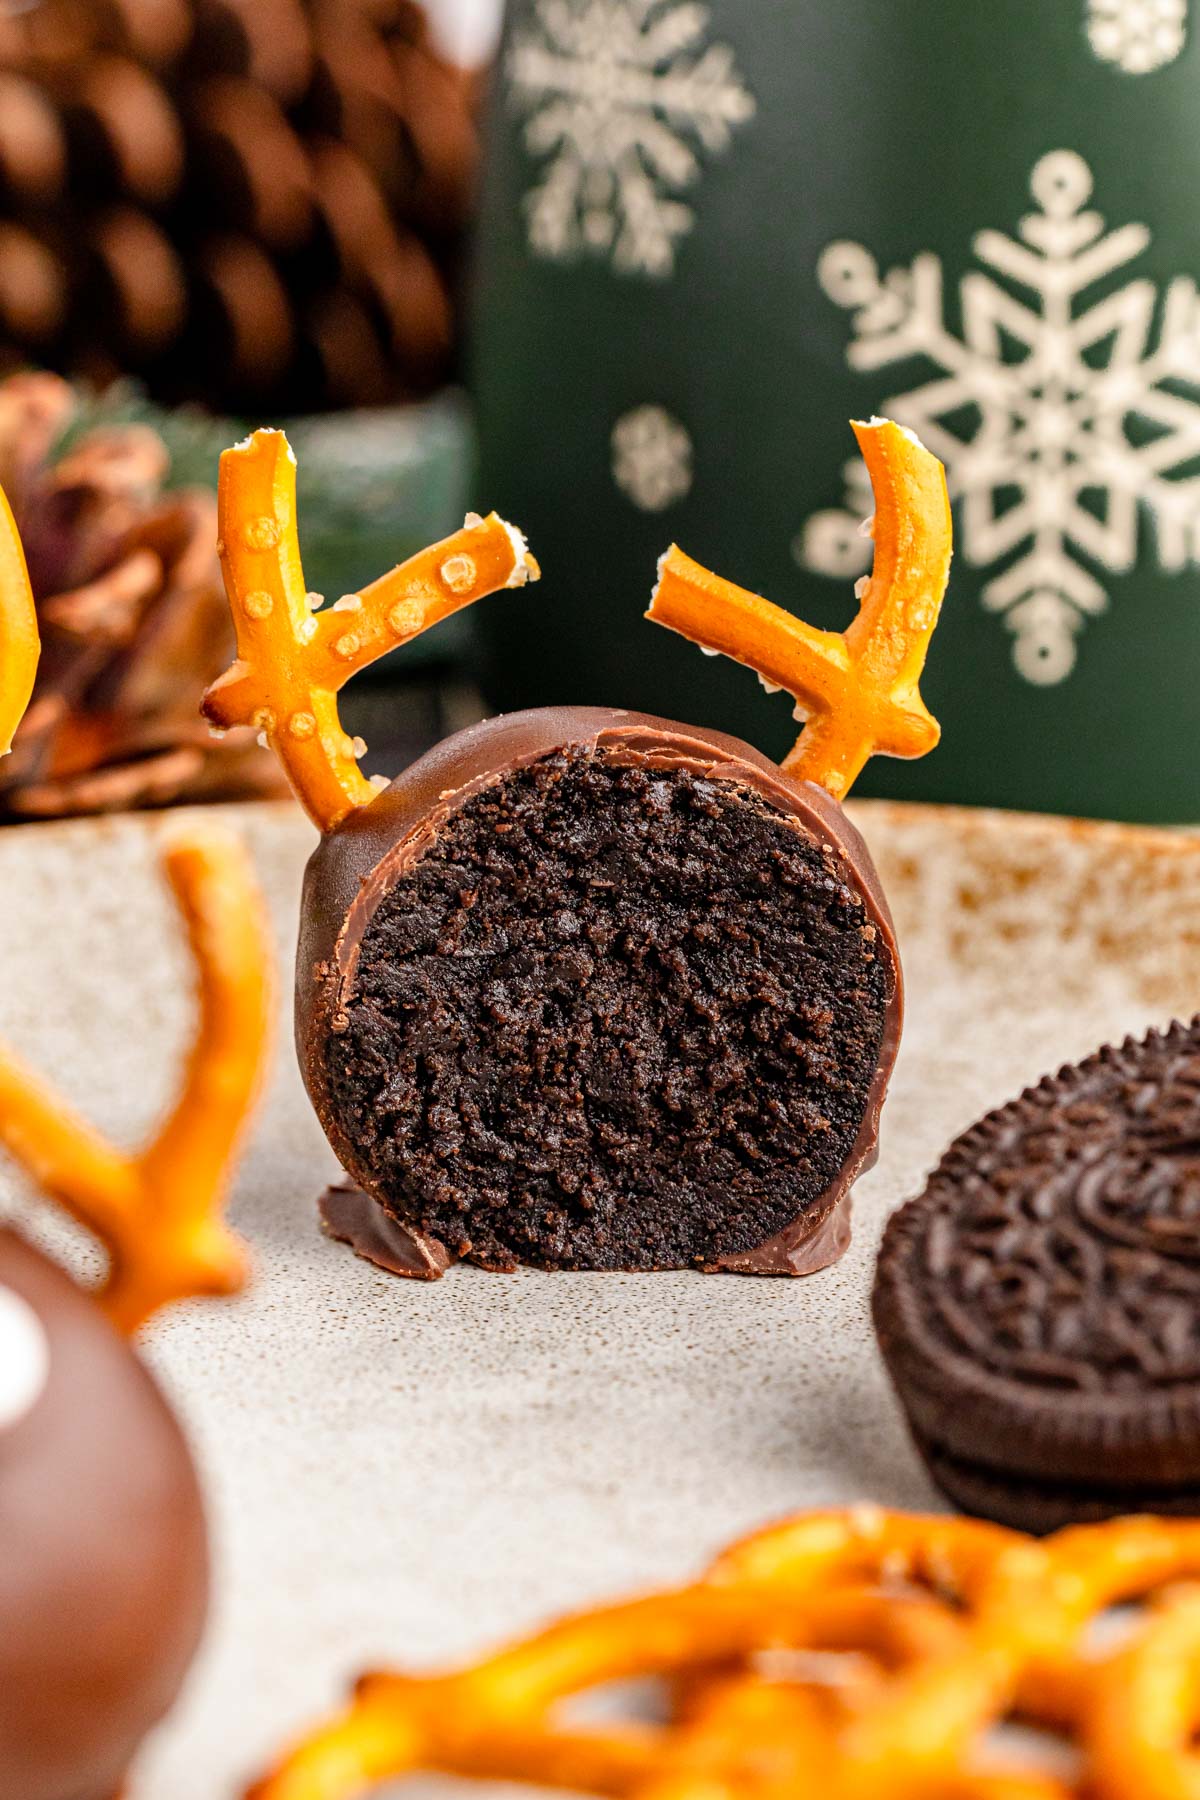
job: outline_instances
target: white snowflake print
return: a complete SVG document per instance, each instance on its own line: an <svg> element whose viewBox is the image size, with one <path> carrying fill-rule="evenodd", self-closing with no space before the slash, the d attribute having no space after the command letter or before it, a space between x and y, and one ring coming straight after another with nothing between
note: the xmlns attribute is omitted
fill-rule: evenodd
<svg viewBox="0 0 1200 1800"><path fill-rule="evenodd" d="M752 117L756 107L726 44L707 44L708 8L691 0L533 0L529 24L515 34L506 61L510 100L526 116L524 143L533 157L547 160L543 175L525 199L529 244L534 253L559 261L588 253L609 259L616 272L662 278L673 272L677 243L693 226L694 212L680 197L699 180L703 155L726 151L734 130Z"/></svg>
<svg viewBox="0 0 1200 1800"><path fill-rule="evenodd" d="M1134 76L1150 73L1175 61L1186 45L1189 0L1086 0L1088 38L1095 55Z"/></svg>
<svg viewBox="0 0 1200 1800"><path fill-rule="evenodd" d="M1140 515L1147 520L1160 569L1175 573L1200 560L1200 311L1194 281L1178 276L1162 292L1144 275L1099 296L1091 291L1138 258L1152 242L1148 227L1133 222L1112 230L1087 204L1094 184L1087 163L1072 151L1042 157L1030 180L1037 209L1022 220L1016 237L984 229L973 240L981 270L968 271L960 284L961 334L947 324L942 261L929 251L883 275L863 246L839 241L823 252L818 275L827 295L854 314L848 364L867 373L920 357L936 369L934 378L882 402L879 409L914 429L945 464L959 516L959 552L970 565L995 571L981 592L985 607L1003 616L1015 635L1014 661L1028 681L1048 685L1064 680L1075 666L1079 628L1109 605L1098 573L1125 574L1137 564ZM795 543L806 566L843 578L869 566L870 544L855 534L864 503L861 483L848 491L844 510L813 515Z"/></svg>
<svg viewBox="0 0 1200 1800"><path fill-rule="evenodd" d="M611 433L612 470L615 483L638 509L649 512L660 512L689 493L692 483L692 441L685 427L661 406L646 404L629 411L618 420Z"/></svg>

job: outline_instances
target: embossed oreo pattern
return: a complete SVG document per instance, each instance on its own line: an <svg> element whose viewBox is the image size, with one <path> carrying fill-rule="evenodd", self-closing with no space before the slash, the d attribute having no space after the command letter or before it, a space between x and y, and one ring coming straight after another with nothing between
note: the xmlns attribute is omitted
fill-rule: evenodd
<svg viewBox="0 0 1200 1800"><path fill-rule="evenodd" d="M1101 1052L1046 1079L972 1127L950 1147L922 1193L891 1219L880 1258L872 1307L880 1346L919 1447L942 1484L968 1505L946 1474L957 1465L980 1476L1074 1486L1074 1495L1054 1494L1059 1509L1138 1494L1161 1502L1164 1489L1200 1487L1200 1023L1199 1018Z"/></svg>
<svg viewBox="0 0 1200 1800"><path fill-rule="evenodd" d="M1049 1386L1106 1390L1200 1379L1200 1019L1101 1053L1044 1081L957 1139L931 1180L923 1201L925 1228L921 1268L930 1322L948 1344L1001 1373Z"/></svg>

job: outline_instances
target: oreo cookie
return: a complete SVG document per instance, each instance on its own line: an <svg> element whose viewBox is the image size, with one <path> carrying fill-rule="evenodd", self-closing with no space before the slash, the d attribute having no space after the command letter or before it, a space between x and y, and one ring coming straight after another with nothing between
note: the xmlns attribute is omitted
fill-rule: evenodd
<svg viewBox="0 0 1200 1800"><path fill-rule="evenodd" d="M874 1286L873 1315L879 1344L915 1441L936 1483L958 1507L1031 1532L1136 1511L1200 1513L1200 1021L1200 1017L1067 1066L977 1123L951 1145L921 1194L894 1214L884 1237Z"/></svg>

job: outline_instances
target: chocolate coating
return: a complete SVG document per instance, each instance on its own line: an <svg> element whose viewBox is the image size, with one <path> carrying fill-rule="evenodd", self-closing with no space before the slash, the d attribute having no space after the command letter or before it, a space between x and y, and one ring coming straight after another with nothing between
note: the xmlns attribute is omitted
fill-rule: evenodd
<svg viewBox="0 0 1200 1800"><path fill-rule="evenodd" d="M951 1145L923 1192L890 1220L878 1264L873 1309L880 1346L918 1447L940 1486L963 1507L1032 1530L1134 1510L1191 1510L1200 1492L1200 1019L1112 1047L1059 1071L976 1124Z"/></svg>
<svg viewBox="0 0 1200 1800"><path fill-rule="evenodd" d="M444 742L399 777L373 804L353 814L318 846L306 872L297 967L296 1030L301 1067L311 1098L331 1142L355 1182L381 1199L359 1145L342 1123L330 1073L329 1044L346 1027L347 1009L354 1002L360 952L379 909L439 840L447 825L476 797L555 756L594 758L607 769L673 772L729 787L729 792L828 859L828 887L844 886L870 938L882 980L878 1038L859 1100L862 1115L834 1174L780 1230L705 1265L751 1273L804 1274L837 1258L848 1240L847 1195L854 1181L876 1154L879 1116L899 1040L902 1012L900 969L890 917L866 848L840 807L822 789L792 781L752 747L718 733L620 710L564 707L513 715L487 722Z"/></svg>
<svg viewBox="0 0 1200 1800"><path fill-rule="evenodd" d="M28 1409L0 1432L0 1795L5 1800L114 1800L141 1740L172 1704L199 1641L206 1609L208 1565L205 1523L196 1475L181 1431L145 1366L68 1276L9 1230L0 1230L0 1286L28 1304L42 1328L48 1357L44 1381Z"/></svg>
<svg viewBox="0 0 1200 1800"><path fill-rule="evenodd" d="M322 1227L328 1236L351 1247L359 1257L390 1273L410 1280L438 1280L455 1259L442 1242L395 1218L353 1182L345 1181L328 1186L318 1203Z"/></svg>

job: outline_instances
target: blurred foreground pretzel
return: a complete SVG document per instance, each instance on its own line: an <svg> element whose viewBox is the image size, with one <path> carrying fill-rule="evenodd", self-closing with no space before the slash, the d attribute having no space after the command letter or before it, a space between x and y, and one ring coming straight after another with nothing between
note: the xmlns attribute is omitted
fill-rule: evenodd
<svg viewBox="0 0 1200 1800"><path fill-rule="evenodd" d="M0 489L0 756L7 755L32 694L39 658L40 644L35 604L29 580L23 548L6 495Z"/></svg>
<svg viewBox="0 0 1200 1800"><path fill-rule="evenodd" d="M884 419L853 425L876 495L874 569L862 586L859 613L843 634L815 630L776 605L704 569L673 545L660 562L660 579L646 616L713 652L720 652L754 669L769 691L786 690L796 699L796 718L810 721L782 766L795 779L814 781L841 801L872 754L914 759L936 747L941 731L920 698L919 681L948 581L952 546L952 522L943 466L910 432Z"/></svg>
<svg viewBox="0 0 1200 1800"><path fill-rule="evenodd" d="M384 1673L363 1678L347 1711L296 1747L246 1800L355 1800L400 1775L422 1770L641 1800L1194 1800L1200 1792L1200 1586L1200 1548L1200 1522L1133 1519L1068 1531L1040 1542L972 1520L901 1515L863 1507L788 1520L731 1548L699 1585L570 1618L468 1669L426 1679ZM587 1688L646 1674L683 1679L684 1703L669 1723L585 1728L559 1706ZM1009 1720L1049 1723L1068 1738L1078 1769L1039 1768L989 1735ZM1094 1649L1089 1628L1115 1602L1150 1601L1115 1649Z"/></svg>
<svg viewBox="0 0 1200 1800"><path fill-rule="evenodd" d="M150 1144L135 1157L120 1153L0 1042L0 1142L45 1192L102 1241L109 1254L109 1270L96 1298L118 1328L131 1335L158 1307L190 1295L234 1292L244 1282L245 1266L241 1247L220 1219L229 1165L259 1085L268 1045L273 956L260 895L247 858L236 839L214 827L195 825L169 835L163 865L184 923L199 978L199 1019L178 1100ZM0 492L0 753L8 750L34 685L39 653L36 619L21 542L4 496Z"/></svg>
<svg viewBox="0 0 1200 1800"><path fill-rule="evenodd" d="M296 463L283 432L263 429L222 454L219 481L219 550L237 638L238 661L207 690L202 709L217 729L254 724L275 750L300 802L321 831L330 830L355 808L369 804L376 792L357 766L365 747L345 735L338 716L337 693L356 672L486 594L537 579L540 572L520 533L493 514L484 519L469 515L464 529L406 561L359 592L346 594L322 611L322 596L305 591L296 518Z"/></svg>
<svg viewBox="0 0 1200 1800"><path fill-rule="evenodd" d="M118 1151L0 1043L0 1141L46 1193L103 1242L111 1264L96 1299L118 1328L131 1335L157 1308L190 1295L234 1293L245 1280L245 1259L238 1241L222 1223L221 1212L231 1160L260 1084L269 1038L272 955L262 902L245 853L235 838L214 827L197 825L171 832L164 852L164 869L179 908L198 975L199 1021L177 1101L151 1142L136 1156Z"/></svg>

